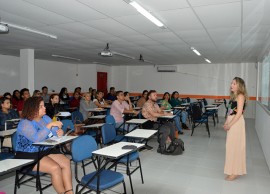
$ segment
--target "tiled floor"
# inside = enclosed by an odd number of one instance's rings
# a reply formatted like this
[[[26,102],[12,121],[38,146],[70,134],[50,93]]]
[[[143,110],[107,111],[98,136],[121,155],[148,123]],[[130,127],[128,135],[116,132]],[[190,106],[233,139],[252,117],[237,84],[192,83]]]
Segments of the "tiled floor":
[[[141,157],[145,184],[141,183],[139,172],[133,174],[133,181],[134,189],[136,194],[270,194],[270,174],[257,136],[254,127],[254,119],[246,119],[247,139],[247,167],[248,175],[242,177],[232,182],[225,181],[223,172],[225,152],[225,140],[226,134],[222,128],[224,119],[220,118],[220,122],[215,128],[210,121],[211,138],[208,138],[207,133],[204,126],[197,128],[191,138],[190,131],[185,131],[184,135],[180,137],[184,140],[186,149],[183,155],[177,156],[169,156],[157,154],[156,149],[152,151],[146,151],[140,153]],[[4,191],[7,193],[13,193],[14,181],[14,176],[0,181],[0,191]],[[38,193],[32,188],[22,186],[17,193],[27,194]],[[47,194],[55,193],[52,187],[43,192]],[[157,143],[154,138],[149,144],[157,148]],[[128,179],[126,177],[127,192],[131,193]],[[122,192],[122,186],[118,186],[114,189]],[[107,191],[104,193],[111,193],[113,192]],[[91,171],[92,167],[87,169]],[[76,184],[74,179],[73,183]]]

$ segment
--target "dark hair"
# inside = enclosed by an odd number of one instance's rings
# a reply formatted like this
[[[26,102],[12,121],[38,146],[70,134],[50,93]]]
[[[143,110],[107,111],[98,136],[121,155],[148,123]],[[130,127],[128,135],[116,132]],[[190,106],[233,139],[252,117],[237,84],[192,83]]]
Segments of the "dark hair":
[[[152,93],[156,93],[156,90],[151,90],[148,92],[147,99],[148,101],[149,97]]]
[[[169,94],[167,95],[169,95],[169,99],[170,99],[170,95],[169,92],[165,92],[163,96],[163,101],[165,99],[165,95]]]
[[[124,96],[126,96],[130,93],[127,91],[125,93],[124,91]]]
[[[24,93],[24,92],[28,91],[29,93],[29,89],[25,88],[24,88],[20,90],[20,95],[21,99],[22,97]]]
[[[55,96],[60,96],[57,94],[51,94],[50,97],[50,103],[52,98],[53,99]]]
[[[74,94],[75,92],[75,91],[79,90],[77,89],[81,90],[81,87],[76,87],[74,90]]]
[[[33,120],[37,115],[39,110],[40,102],[44,101],[42,97],[31,97],[27,99],[24,103],[24,104],[22,112],[22,118],[24,119]]]
[[[171,98],[174,98],[174,96],[176,93],[180,94],[176,91],[174,91],[171,96]]]
[[[123,91],[120,91],[120,90],[116,92],[116,96],[119,96],[120,93],[123,93]]]
[[[17,92],[21,93],[20,92],[19,90],[14,90],[13,93],[12,98],[18,100],[20,100],[20,98],[19,98],[14,94]]]
[[[11,96],[12,97],[11,93],[7,92],[3,94],[3,97]]]
[[[49,88],[46,86],[44,86],[43,85],[42,90],[47,89]]]
[[[33,98],[37,93],[40,93],[40,91],[38,90],[34,90],[33,94]]]
[[[5,97],[1,97],[0,100],[0,102],[1,106],[3,104],[5,100],[9,100],[10,102],[10,99]]]
[[[74,97],[76,93],[80,96],[80,93],[77,91],[76,90],[73,94],[73,98]]]
[[[60,98],[62,98],[64,94],[67,89],[68,88],[65,87],[61,88],[59,95]]]
[[[144,93],[146,93],[147,92],[148,94],[148,90],[143,90],[142,95],[143,97]]]
[[[110,87],[110,91],[113,90],[115,90],[115,87]]]

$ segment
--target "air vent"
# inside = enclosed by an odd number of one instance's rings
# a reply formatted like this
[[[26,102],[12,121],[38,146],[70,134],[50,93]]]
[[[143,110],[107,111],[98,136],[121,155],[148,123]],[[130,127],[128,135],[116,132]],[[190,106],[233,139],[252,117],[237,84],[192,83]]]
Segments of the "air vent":
[[[176,72],[177,71],[177,67],[175,66],[158,66],[157,69],[158,72]]]

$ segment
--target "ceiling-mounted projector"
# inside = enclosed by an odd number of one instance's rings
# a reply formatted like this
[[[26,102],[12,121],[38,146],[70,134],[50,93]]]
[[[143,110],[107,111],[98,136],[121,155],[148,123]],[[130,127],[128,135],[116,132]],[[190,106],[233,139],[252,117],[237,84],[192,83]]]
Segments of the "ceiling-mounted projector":
[[[102,51],[98,54],[105,57],[112,57],[113,55],[114,54],[110,51],[109,47],[109,43],[107,43],[107,44],[103,51]]]
[[[0,34],[5,34],[9,33],[9,29],[7,24],[4,24],[0,23]]]

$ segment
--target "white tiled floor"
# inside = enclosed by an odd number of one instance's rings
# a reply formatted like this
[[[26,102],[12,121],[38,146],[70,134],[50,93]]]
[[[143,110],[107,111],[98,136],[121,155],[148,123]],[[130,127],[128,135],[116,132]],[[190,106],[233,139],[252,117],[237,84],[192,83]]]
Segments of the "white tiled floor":
[[[152,151],[145,151],[140,153],[142,162],[144,178],[145,184],[141,183],[139,172],[133,173],[133,185],[136,194],[270,194],[270,176],[269,169],[267,165],[257,136],[254,127],[254,120],[250,119],[246,119],[247,138],[247,167],[248,175],[242,177],[232,182],[225,181],[223,172],[225,152],[225,140],[226,134],[221,127],[225,119],[220,118],[220,122],[215,128],[210,120],[210,124],[211,138],[208,138],[207,133],[204,126],[196,128],[193,137],[190,136],[190,131],[185,131],[185,135],[179,136],[184,140],[186,149],[185,154],[178,156],[169,156],[157,154],[156,149]],[[1,178],[0,187],[0,191],[4,191],[7,193],[13,193],[14,176],[5,179]],[[18,193],[27,194],[37,193],[33,189],[23,185],[18,191]],[[157,144],[156,139],[154,139],[148,143],[156,148]],[[52,187],[44,191],[45,194],[51,193],[55,193]],[[131,194],[128,178],[126,178],[127,191]],[[114,189],[122,192],[122,186],[118,186]],[[109,190],[104,193],[112,193]],[[89,172],[93,169],[89,167]],[[73,182],[75,187],[75,179]]]

